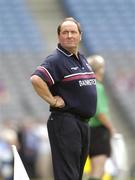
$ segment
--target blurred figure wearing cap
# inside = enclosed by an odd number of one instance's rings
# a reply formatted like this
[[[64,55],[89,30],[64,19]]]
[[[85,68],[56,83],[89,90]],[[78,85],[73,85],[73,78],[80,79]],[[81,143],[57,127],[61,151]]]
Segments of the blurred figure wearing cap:
[[[98,55],[94,55],[87,58],[89,64],[92,68],[96,76],[96,78],[97,84],[96,82],[97,90],[97,106],[96,113],[94,117],[90,118],[89,123],[91,131],[90,136],[90,146],[89,155],[91,159],[91,169],[90,176],[89,180],[101,180],[104,174],[104,166],[109,156],[110,158],[111,152],[111,146],[110,142],[111,136],[113,136],[115,132],[114,128],[112,124],[109,119],[109,111],[108,100],[105,91],[103,83],[104,71],[105,63],[104,58]]]

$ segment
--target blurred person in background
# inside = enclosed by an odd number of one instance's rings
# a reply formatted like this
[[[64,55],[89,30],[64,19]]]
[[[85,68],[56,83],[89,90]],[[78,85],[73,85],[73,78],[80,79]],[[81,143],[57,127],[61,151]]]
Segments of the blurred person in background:
[[[0,130],[1,134],[0,132],[0,174],[3,180],[13,180],[13,170],[14,160],[13,156],[12,147],[11,145],[15,145],[18,149],[19,145],[17,135],[17,134],[16,130],[10,127],[8,123],[7,123],[3,124],[3,125]]]
[[[36,166],[37,173],[40,178],[43,179],[43,178],[46,179],[53,179],[51,178],[53,173],[52,172],[52,166],[51,155],[49,139],[47,129],[47,124],[43,122],[38,120],[38,123],[36,123],[36,132],[38,139],[39,137],[38,148],[38,156]]]
[[[88,64],[86,59],[83,54],[78,51],[79,46],[82,36],[80,25],[74,18],[70,17],[65,19],[57,28],[58,40],[58,45],[55,51],[45,59],[43,63],[38,67],[31,77],[31,81],[35,90],[40,97],[50,105],[51,114],[48,120],[47,124],[48,132],[51,148],[53,165],[54,175],[54,180],[81,180],[82,178],[83,170],[88,153],[89,133],[89,129],[88,122],[86,122],[86,119],[91,117],[95,114],[97,97],[96,90],[96,83],[95,76],[92,70]]]
[[[0,104],[4,104],[9,102],[9,97],[10,99],[9,94],[9,93],[6,88],[2,80],[0,78]]]
[[[37,135],[37,125],[35,125],[35,123],[33,119],[25,118],[26,123],[25,121],[18,129],[18,138],[20,146],[19,150],[18,151],[29,177],[32,178],[38,178],[37,172],[36,170],[36,166],[38,155],[39,141],[39,137]]]
[[[4,106],[5,108],[5,105],[9,103],[10,99],[10,95],[3,81],[0,79],[0,121],[4,120],[3,119],[3,115],[6,114],[5,110]]]
[[[103,58],[103,57],[97,55],[92,55],[87,58],[89,64],[92,68],[95,73],[97,82],[96,81],[97,93],[97,107],[95,116],[89,119],[90,133],[90,147],[89,154],[91,161],[91,169],[90,176],[89,180],[101,180],[104,174],[104,169],[106,161],[111,154],[111,144],[110,139],[111,141],[111,136],[113,136],[115,132],[115,130],[110,120],[109,113],[109,109],[108,100],[103,83],[105,62]]]

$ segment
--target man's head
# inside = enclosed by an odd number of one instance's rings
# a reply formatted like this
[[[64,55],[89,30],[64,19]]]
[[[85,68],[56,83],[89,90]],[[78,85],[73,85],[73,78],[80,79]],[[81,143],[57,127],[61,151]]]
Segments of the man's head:
[[[69,18],[65,18],[59,25],[57,29],[57,34],[60,35],[61,27],[64,22],[69,21],[74,22],[77,26],[78,30],[80,34],[82,33],[80,25],[81,24],[72,17],[67,17]]]
[[[58,26],[57,30],[58,38],[59,42],[62,46],[64,48],[70,52],[72,53],[76,53],[78,46],[81,40],[81,36],[82,34],[81,30],[80,25],[74,18],[70,17],[69,18],[65,18],[63,22]]]
[[[92,68],[96,75],[96,79],[97,77],[99,80],[99,77],[101,81],[102,81],[104,74],[105,63],[104,58],[98,55],[91,55],[93,56],[89,56],[87,59],[88,62]]]

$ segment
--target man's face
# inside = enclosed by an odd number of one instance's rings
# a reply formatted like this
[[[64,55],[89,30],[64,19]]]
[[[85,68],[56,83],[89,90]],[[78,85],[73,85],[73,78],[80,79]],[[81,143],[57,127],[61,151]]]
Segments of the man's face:
[[[71,52],[77,48],[79,43],[81,39],[81,35],[76,24],[74,22],[70,21],[66,21],[62,24],[60,34],[58,36],[59,43],[63,46],[62,47],[70,51]]]

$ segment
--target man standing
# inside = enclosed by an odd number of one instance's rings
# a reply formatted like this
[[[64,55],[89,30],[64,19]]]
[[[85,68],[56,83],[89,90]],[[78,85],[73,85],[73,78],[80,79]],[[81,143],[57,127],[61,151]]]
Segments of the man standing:
[[[103,57],[102,57],[98,55],[92,55],[87,58],[88,62],[92,68],[96,76],[97,84],[97,106],[96,113],[94,117],[90,118],[89,122],[90,128],[90,146],[89,155],[91,159],[91,171],[89,180],[99,180],[103,178],[105,164],[108,158],[111,154],[111,143],[110,145],[111,136],[113,136],[116,131],[110,119],[109,109],[108,98],[106,94],[103,82],[105,65],[105,61],[104,61]]]
[[[91,117],[95,114],[96,108],[96,101],[97,97],[96,90],[96,83],[95,76],[92,70],[88,64],[86,58],[78,51],[78,47],[81,40],[82,33],[81,30],[80,25],[74,18],[70,17],[65,19],[57,28],[58,40],[58,45],[56,49],[52,54],[47,57],[44,61],[35,71],[31,77],[31,80],[34,88],[38,95],[50,105],[50,109],[51,113],[47,123],[49,137],[51,146],[54,175],[54,180],[81,180],[83,173],[83,168],[88,154],[89,132],[88,123],[87,125],[86,119]]]

